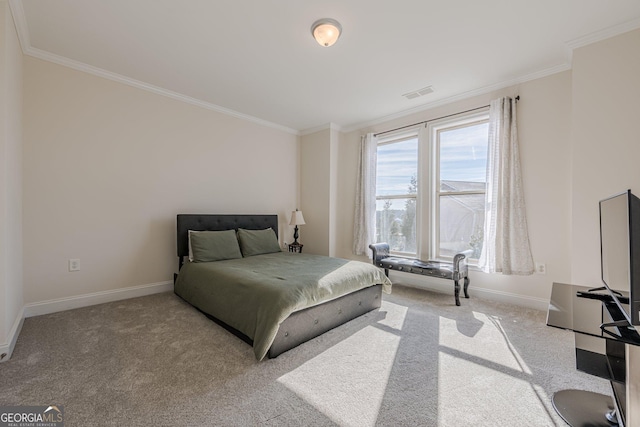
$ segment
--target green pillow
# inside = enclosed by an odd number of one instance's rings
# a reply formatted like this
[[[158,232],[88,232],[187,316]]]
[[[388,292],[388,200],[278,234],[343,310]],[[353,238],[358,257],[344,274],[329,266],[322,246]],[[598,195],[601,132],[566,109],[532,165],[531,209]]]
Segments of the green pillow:
[[[255,230],[239,229],[237,235],[241,250],[244,257],[254,256],[256,255],[272,253],[281,251],[275,231],[271,228],[260,230]]]
[[[189,242],[192,258],[189,259],[195,262],[207,262],[231,259],[242,258],[242,256],[234,230],[218,231],[195,231],[189,230]]]

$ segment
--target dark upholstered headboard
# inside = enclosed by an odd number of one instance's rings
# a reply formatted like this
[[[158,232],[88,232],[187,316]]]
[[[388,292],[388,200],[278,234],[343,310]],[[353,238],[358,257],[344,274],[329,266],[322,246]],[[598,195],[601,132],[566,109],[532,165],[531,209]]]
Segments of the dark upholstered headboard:
[[[271,227],[278,237],[278,215],[245,215],[223,214],[179,214],[177,217],[177,254],[182,262],[182,257],[189,256],[188,241],[188,230],[203,231],[220,231],[240,228],[254,230],[265,229]]]

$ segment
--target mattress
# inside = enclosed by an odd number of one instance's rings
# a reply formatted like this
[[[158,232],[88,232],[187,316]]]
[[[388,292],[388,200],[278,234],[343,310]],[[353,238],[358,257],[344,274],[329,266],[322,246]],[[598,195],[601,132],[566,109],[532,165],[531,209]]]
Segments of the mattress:
[[[377,284],[382,284],[385,292],[390,293],[391,283],[381,270],[368,263],[315,255],[284,252],[278,252],[230,260],[198,263],[185,263],[178,276],[175,285],[175,292],[193,306],[225,323],[253,340],[254,353],[258,360],[262,360],[268,352],[282,322],[293,313],[340,297]]]

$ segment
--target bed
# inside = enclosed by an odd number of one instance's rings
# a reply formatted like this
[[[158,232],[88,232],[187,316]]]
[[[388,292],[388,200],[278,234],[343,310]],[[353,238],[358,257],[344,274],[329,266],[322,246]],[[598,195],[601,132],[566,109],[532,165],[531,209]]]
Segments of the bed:
[[[381,270],[369,263],[322,256],[281,251],[277,241],[278,223],[277,215],[205,215],[183,214],[177,216],[177,249],[179,268],[174,287],[175,293],[222,326],[253,346],[256,359],[273,358],[292,348],[363,314],[380,307],[382,291],[390,292],[391,283]],[[239,255],[233,242],[239,246]],[[190,240],[193,247],[190,255]]]

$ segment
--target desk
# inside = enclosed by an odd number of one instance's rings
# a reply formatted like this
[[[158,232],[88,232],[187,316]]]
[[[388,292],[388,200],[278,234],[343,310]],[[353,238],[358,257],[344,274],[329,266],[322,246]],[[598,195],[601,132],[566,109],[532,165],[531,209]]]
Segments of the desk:
[[[602,330],[601,325],[620,319],[621,313],[605,291],[591,292],[589,287],[554,283],[548,312],[547,325],[564,329],[572,330],[575,334],[576,360],[576,368],[589,374],[608,379],[611,383],[613,397],[579,390],[566,390],[558,392],[553,396],[554,407],[559,414],[569,425],[577,427],[588,426],[611,427],[616,420],[619,426],[640,426],[640,336],[634,327],[608,327]]]

